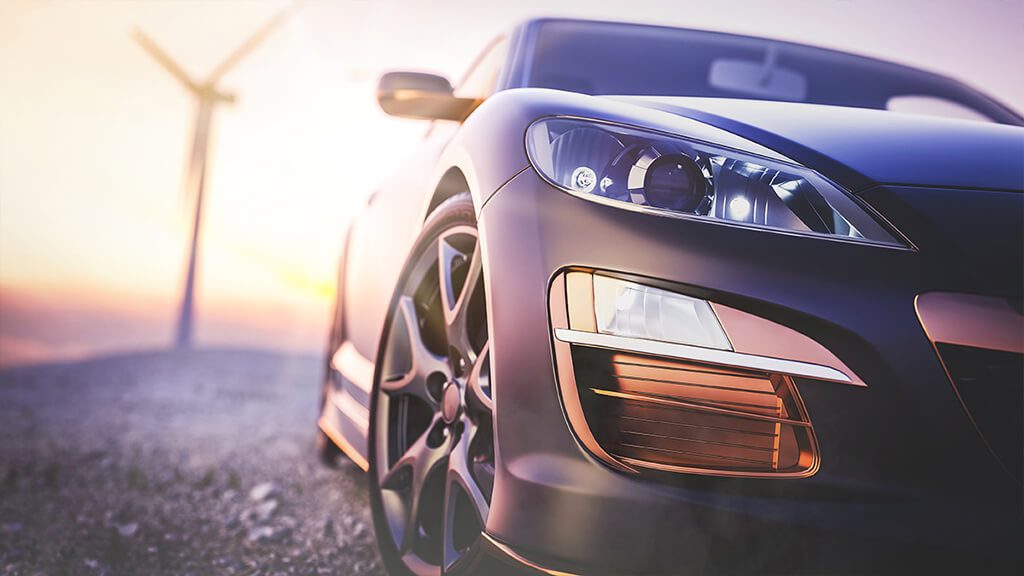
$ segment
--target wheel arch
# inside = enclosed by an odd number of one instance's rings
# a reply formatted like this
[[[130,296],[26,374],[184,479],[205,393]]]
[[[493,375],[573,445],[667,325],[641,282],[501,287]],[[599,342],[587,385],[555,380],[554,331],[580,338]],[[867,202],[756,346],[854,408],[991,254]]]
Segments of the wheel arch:
[[[440,204],[452,197],[460,193],[467,192],[471,192],[471,187],[462,169],[458,166],[453,166],[445,170],[435,185],[427,205],[423,218],[424,221]]]
[[[455,194],[468,191],[472,195],[477,215],[489,198],[510,179],[529,166],[525,148],[525,132],[530,123],[550,109],[548,101],[553,95],[566,94],[548,90],[526,89],[513,89],[499,92],[489,98],[467,118],[441,152],[431,182],[428,198],[423,207],[421,218],[423,222],[436,207]]]

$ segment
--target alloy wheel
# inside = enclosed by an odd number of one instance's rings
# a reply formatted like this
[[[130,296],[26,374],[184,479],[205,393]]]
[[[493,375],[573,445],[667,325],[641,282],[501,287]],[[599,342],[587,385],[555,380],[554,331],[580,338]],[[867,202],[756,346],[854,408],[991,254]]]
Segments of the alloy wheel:
[[[468,563],[487,519],[494,476],[493,405],[490,384],[490,358],[478,231],[471,225],[458,225],[445,230],[419,251],[395,302],[385,340],[375,407],[375,474],[386,531],[394,547],[406,568],[417,575],[455,572]]]

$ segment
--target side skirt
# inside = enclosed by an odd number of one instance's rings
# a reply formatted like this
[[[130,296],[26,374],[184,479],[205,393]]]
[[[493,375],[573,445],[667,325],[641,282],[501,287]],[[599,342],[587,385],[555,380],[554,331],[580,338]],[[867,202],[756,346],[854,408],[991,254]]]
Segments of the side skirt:
[[[364,470],[368,470],[367,443],[369,412],[368,408],[373,374],[373,363],[358,352],[350,342],[345,342],[333,356],[330,363],[334,384],[328,390],[328,397],[318,423],[321,430],[354,462]]]

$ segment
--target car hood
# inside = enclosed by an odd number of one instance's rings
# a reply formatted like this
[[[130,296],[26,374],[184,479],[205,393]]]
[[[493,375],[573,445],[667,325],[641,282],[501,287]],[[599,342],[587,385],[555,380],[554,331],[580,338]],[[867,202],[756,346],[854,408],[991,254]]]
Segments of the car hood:
[[[855,192],[879,184],[1024,191],[1024,128],[983,122],[947,119],[874,110],[807,104],[728,99],[616,96],[616,100],[676,114],[716,126],[759,143],[829,176]]]

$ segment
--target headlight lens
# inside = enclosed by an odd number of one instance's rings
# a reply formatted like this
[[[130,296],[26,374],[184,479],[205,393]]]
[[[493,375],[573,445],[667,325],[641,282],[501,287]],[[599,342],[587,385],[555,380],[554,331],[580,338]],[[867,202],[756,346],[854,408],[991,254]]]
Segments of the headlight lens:
[[[595,326],[598,333],[726,350],[732,350],[731,344],[721,324],[708,301],[599,274],[592,275]]]
[[[531,162],[543,177],[562,189],[588,199],[669,215],[704,218],[724,222],[901,247],[906,246],[847,194],[815,172],[799,165],[781,162],[754,154],[690,139],[588,120],[548,118],[535,122],[527,132],[527,148]]]

